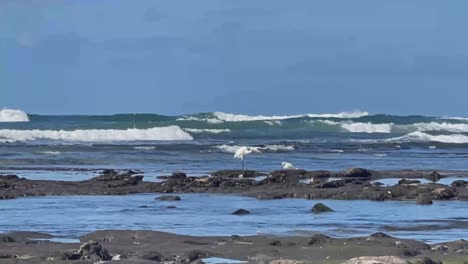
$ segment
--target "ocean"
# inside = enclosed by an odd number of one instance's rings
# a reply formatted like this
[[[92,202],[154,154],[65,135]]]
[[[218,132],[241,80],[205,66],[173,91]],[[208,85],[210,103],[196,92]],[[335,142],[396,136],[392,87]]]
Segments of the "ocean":
[[[203,175],[219,169],[238,169],[241,165],[239,160],[233,159],[233,153],[241,146],[257,146],[262,153],[249,155],[246,160],[247,169],[269,171],[281,168],[281,162],[287,161],[302,169],[314,170],[318,169],[339,170],[357,166],[373,169],[423,169],[466,170],[468,154],[468,118],[458,117],[412,116],[400,116],[385,114],[372,114],[365,112],[355,112],[331,114],[311,114],[280,116],[227,114],[220,112],[191,114],[176,116],[152,114],[78,115],[39,115],[18,110],[2,109],[0,113],[0,169],[76,168],[94,170],[105,168],[130,169],[142,170],[150,175],[165,175],[179,170],[194,175]]]

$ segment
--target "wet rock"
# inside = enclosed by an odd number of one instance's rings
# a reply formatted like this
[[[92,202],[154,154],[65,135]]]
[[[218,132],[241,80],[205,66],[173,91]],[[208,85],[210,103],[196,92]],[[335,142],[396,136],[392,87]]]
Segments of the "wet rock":
[[[416,200],[416,204],[423,205],[432,205],[433,203],[433,202],[430,196],[428,195],[421,195],[421,194],[417,196]]]
[[[409,264],[406,260],[399,257],[393,256],[364,256],[366,257],[362,257],[354,258],[343,263],[341,264]]]
[[[0,235],[0,243],[14,243],[15,241],[15,239],[7,235]]]
[[[282,246],[282,245],[281,241],[277,240],[273,240],[275,241],[271,241],[269,244],[269,245],[274,246]]]
[[[161,262],[166,260],[163,255],[158,252],[154,251],[145,251],[140,253],[136,256],[140,259],[148,260],[153,261]]]
[[[418,180],[410,180],[406,179],[402,179],[398,181],[398,184],[402,185],[409,184],[419,184],[422,182]]]
[[[334,210],[325,205],[321,203],[318,203],[313,206],[312,211],[314,213],[319,213],[334,212]]]
[[[239,175],[244,175],[241,177],[246,178],[254,178],[260,176],[262,176],[262,174],[255,171],[249,170],[244,171],[240,170],[219,170],[221,171],[217,171],[211,174],[213,177],[230,178],[239,178]]]
[[[448,200],[454,198],[456,195],[455,191],[451,188],[445,188],[441,187],[443,188],[436,188],[436,189],[432,191],[432,193],[435,197],[435,199],[440,200]]]
[[[209,255],[208,253],[200,250],[193,250],[187,254],[187,258],[188,262],[192,262],[204,258],[208,257]]]
[[[389,239],[393,239],[395,238],[382,232],[378,232],[376,233],[375,233],[369,236],[366,240],[370,241],[373,240]]]
[[[379,193],[370,197],[370,200],[375,201],[384,201],[385,199],[385,195],[383,193]]]
[[[282,170],[278,171],[275,171],[270,175],[266,178],[258,182],[259,185],[272,184],[278,183],[287,184],[298,184],[299,182],[299,174],[302,171],[298,170]]]
[[[239,209],[235,211],[231,214],[236,215],[245,215],[250,214],[250,211],[243,209]]]
[[[101,244],[95,241],[88,241],[81,246],[77,253],[81,255],[83,260],[84,259],[95,259],[105,261],[111,260],[112,257],[110,256],[105,248],[103,248]]]
[[[175,180],[184,180],[188,177],[187,176],[185,173],[181,172],[175,172],[170,176],[159,176],[156,178],[160,179],[164,179],[168,180],[166,179]]]
[[[164,196],[160,196],[155,198],[156,200],[163,201],[181,201],[181,197],[177,196],[165,195]]]
[[[425,176],[425,178],[433,182],[436,182],[440,180],[441,179],[441,175],[438,172],[434,171],[429,174]]]
[[[326,243],[330,241],[330,237],[327,236],[322,234],[314,234],[311,238],[308,243],[308,245],[320,245]]]
[[[457,180],[453,182],[452,181],[451,186],[461,188],[459,187],[464,187],[468,186],[468,181],[462,180]]]
[[[368,179],[371,177],[372,173],[369,171],[365,169],[361,168],[353,168],[346,170],[343,175],[344,177],[351,178],[363,178]]]
[[[404,249],[402,253],[405,257],[413,257],[421,254],[418,250],[412,249]]]
[[[0,180],[10,181],[15,180],[19,180],[20,178],[16,175],[0,175]]]
[[[411,264],[444,264],[440,261],[435,261],[427,257],[423,257],[425,258],[422,258],[412,261]]]
[[[8,253],[0,253],[0,259],[9,259],[13,258],[13,255],[12,255]]]
[[[62,259],[67,260],[79,260],[79,259],[83,260],[104,261],[108,261],[112,259],[112,257],[110,256],[105,248],[103,248],[101,244],[95,241],[89,241],[85,243],[81,245],[81,246],[77,252],[71,252],[73,253],[68,252],[63,254]]]
[[[337,188],[341,187],[345,185],[345,182],[341,180],[337,180],[335,181],[325,182],[317,185],[315,188]]]

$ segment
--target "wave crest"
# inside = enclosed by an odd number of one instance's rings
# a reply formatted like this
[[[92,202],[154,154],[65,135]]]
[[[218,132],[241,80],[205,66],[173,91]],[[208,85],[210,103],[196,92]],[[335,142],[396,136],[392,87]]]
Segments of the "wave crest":
[[[216,119],[227,122],[234,122],[257,121],[266,121],[283,120],[297,118],[305,117],[314,118],[359,118],[370,114],[367,112],[363,112],[358,111],[354,112],[344,112],[336,114],[313,114],[291,115],[269,116],[261,115],[253,116],[251,115],[235,114],[220,112],[214,112],[213,114]]]
[[[264,145],[266,146],[254,147],[261,151],[270,152],[287,152],[294,151],[295,147],[294,146],[286,145]],[[215,146],[215,147],[223,152],[228,153],[235,153],[238,149],[242,147],[243,146],[233,145],[218,145],[220,146]]]
[[[374,124],[370,122],[367,123],[343,123],[342,122],[341,127],[346,130],[353,133],[390,133],[393,125],[392,123],[388,124]]]
[[[15,109],[4,109],[0,110],[0,122],[28,122],[30,121],[28,116],[24,111]]]
[[[460,134],[442,135],[432,135],[422,132],[418,131],[399,137],[391,138],[386,140],[386,141],[391,142],[438,142],[442,143],[463,144],[468,143],[468,136]]]
[[[160,127],[145,129],[128,129],[124,130],[104,129],[74,130],[70,131],[66,130],[18,130],[4,129],[0,130],[0,142],[7,143],[22,141],[47,140],[63,141],[68,142],[117,142],[140,141],[164,141],[187,140],[193,140],[192,136],[184,131],[179,126],[170,126],[166,127]]]

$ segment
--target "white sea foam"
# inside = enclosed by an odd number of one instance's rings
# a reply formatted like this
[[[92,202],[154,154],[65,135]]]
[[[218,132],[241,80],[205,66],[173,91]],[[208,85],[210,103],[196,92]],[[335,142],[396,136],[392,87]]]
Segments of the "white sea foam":
[[[157,148],[154,146],[134,146],[136,147],[132,147],[136,150],[153,150]]]
[[[437,142],[446,143],[461,144],[468,143],[468,136],[460,134],[442,135],[431,135],[423,132],[417,131],[416,131],[400,137],[398,137],[387,139],[384,141],[391,142]]]
[[[215,112],[214,114],[217,119],[228,122],[234,122],[257,121],[263,121],[282,120],[294,118],[306,117],[315,118],[357,118],[369,115],[367,112],[344,112],[336,114],[313,114],[291,115],[279,115],[271,116],[259,115],[255,116],[239,114],[234,114],[219,112]]]
[[[59,155],[62,153],[59,151],[37,151],[38,154],[53,155]]]
[[[442,123],[433,122],[429,123],[417,123],[413,125],[416,126],[419,131],[445,131],[459,133],[468,132],[468,124],[456,124],[444,122]]]
[[[176,121],[199,121],[206,122],[210,124],[220,124],[224,123],[224,121],[214,118],[199,118],[191,116],[187,117],[182,117],[177,119]]]
[[[3,109],[1,110],[0,111],[0,122],[29,122],[29,118],[27,114],[23,111],[22,110],[10,109]]]
[[[374,124],[369,122],[367,123],[363,123],[360,122],[356,123],[342,123],[341,126],[344,129],[350,132],[357,133],[390,133],[393,125],[392,123],[386,124]]]
[[[294,146],[286,145],[267,145],[263,147],[254,147],[261,151],[270,152],[286,152],[293,151],[295,150]],[[233,145],[221,145],[215,147],[225,153],[235,153],[238,149],[242,147],[243,146]]]
[[[213,134],[228,133],[232,131],[228,129],[198,129],[184,128],[184,130],[190,133],[211,133]]]
[[[277,125],[280,126],[282,125],[282,122],[278,120],[274,121],[263,121],[267,124],[273,126]]]
[[[145,129],[128,129],[124,130],[104,129],[100,130],[96,129],[84,130],[74,130],[70,131],[64,130],[18,130],[4,129],[0,130],[0,142],[13,142],[22,141],[45,140],[53,140],[71,142],[102,142],[135,141],[161,141],[184,140],[193,140],[192,136],[184,131],[179,126],[169,126],[167,127],[160,127]]]

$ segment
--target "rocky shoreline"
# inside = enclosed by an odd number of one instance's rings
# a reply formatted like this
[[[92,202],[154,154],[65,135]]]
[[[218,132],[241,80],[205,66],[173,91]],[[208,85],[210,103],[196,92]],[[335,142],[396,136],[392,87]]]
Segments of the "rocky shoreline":
[[[292,236],[275,236],[261,235],[240,237],[236,235],[225,237],[202,237],[186,236],[154,231],[106,230],[91,233],[80,237],[80,243],[57,243],[49,241],[54,237],[46,234],[27,232],[16,232],[0,235],[0,263],[11,263],[15,260],[19,263],[95,263],[99,261],[107,261],[119,263],[203,263],[204,259],[212,257],[238,260],[253,263],[287,264],[298,263],[327,263],[331,264],[346,263],[368,263],[351,259],[366,256],[392,256],[394,262],[368,262],[387,264],[391,263],[434,264],[438,263],[453,264],[465,264],[468,257],[468,241],[461,240],[440,244],[431,245],[415,240],[403,240],[381,233],[376,233],[367,237],[341,238],[333,238],[320,234],[296,237]]]
[[[468,200],[468,181],[458,180],[448,185],[436,183],[442,178],[454,175],[464,175],[463,172],[397,171],[376,172],[360,168],[353,168],[343,172],[290,170],[276,171],[269,173],[263,173],[252,171],[245,172],[228,170],[215,172],[209,176],[195,177],[188,176],[184,173],[175,173],[170,176],[160,176],[161,182],[150,182],[144,181],[144,174],[136,171],[125,171],[103,170],[99,176],[83,181],[30,180],[13,175],[0,175],[0,199],[12,199],[28,196],[79,195],[120,195],[140,193],[212,193],[235,194],[250,196],[259,199],[274,199],[291,198],[355,200],[359,199],[379,201],[392,200],[413,200],[420,204],[431,205],[433,200]],[[382,186],[378,180],[387,178],[404,178],[395,185],[391,186]],[[419,179],[430,179],[432,183],[421,183]]]

